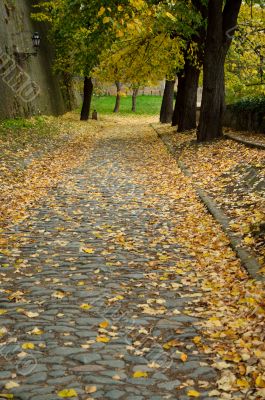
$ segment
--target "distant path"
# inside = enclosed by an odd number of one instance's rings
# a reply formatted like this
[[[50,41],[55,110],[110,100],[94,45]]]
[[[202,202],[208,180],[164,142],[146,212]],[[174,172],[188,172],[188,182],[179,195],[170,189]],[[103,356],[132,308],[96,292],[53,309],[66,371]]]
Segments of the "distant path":
[[[196,324],[200,319],[188,315],[188,309],[192,312],[204,294],[199,287],[200,276],[196,269],[194,247],[199,245],[195,235],[202,235],[195,228],[205,218],[205,233],[220,238],[220,244],[215,244],[215,250],[226,251],[226,242],[221,243],[222,233],[197,200],[188,178],[184,177],[151,128],[133,124],[130,129],[123,126],[113,126],[99,137],[95,148],[88,161],[70,174],[66,182],[53,191],[31,218],[9,231],[10,236],[16,236],[20,247],[2,258],[7,279],[3,280],[0,295],[0,321],[2,346],[0,352],[0,385],[3,393],[12,393],[17,400],[57,400],[60,392],[66,389],[70,390],[67,398],[124,399],[128,400],[189,399],[189,390],[196,390],[201,394],[200,399],[219,398],[207,394],[215,387],[219,372],[211,367],[212,359],[199,351],[193,339],[201,335]],[[20,385],[9,389],[4,386],[10,381]],[[201,249],[211,252],[206,240]],[[235,257],[230,252],[226,259]],[[14,275],[14,265],[19,269]]]

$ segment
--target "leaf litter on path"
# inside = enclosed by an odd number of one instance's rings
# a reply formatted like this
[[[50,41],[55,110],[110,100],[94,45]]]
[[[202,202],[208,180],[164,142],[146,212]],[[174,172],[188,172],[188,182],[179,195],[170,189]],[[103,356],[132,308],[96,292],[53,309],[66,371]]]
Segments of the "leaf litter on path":
[[[249,279],[229,245],[229,240],[198,199],[191,183],[191,179],[184,176],[179,169],[174,159],[168,153],[151,128],[146,124],[150,122],[142,118],[140,123],[130,119],[109,117],[99,125],[102,132],[98,132],[96,138],[91,138],[90,149],[100,135],[109,135],[110,127],[116,126],[111,136],[124,140],[128,147],[132,142],[136,142],[137,153],[134,149],[130,162],[138,159],[145,159],[145,171],[143,175],[137,163],[131,174],[135,184],[144,187],[145,194],[141,200],[144,207],[158,207],[161,196],[165,196],[175,211],[169,214],[165,206],[164,212],[173,228],[174,235],[164,226],[155,228],[156,236],[150,235],[150,249],[163,245],[163,251],[157,251],[156,259],[149,262],[154,271],[144,277],[155,285],[157,291],[169,282],[172,274],[177,274],[182,278],[176,289],[171,285],[172,290],[178,290],[181,294],[181,285],[189,285],[192,293],[196,293],[190,306],[186,306],[184,313],[200,318],[200,322],[196,323],[200,333],[193,338],[199,353],[204,353],[211,356],[213,366],[222,374],[216,385],[216,392],[220,399],[233,399],[233,393],[240,393],[242,399],[262,399],[264,392],[264,380],[265,350],[264,346],[265,322],[264,288],[261,283]],[[115,237],[112,227],[102,227],[101,231],[109,240],[106,244],[106,253],[111,254],[119,246],[124,245],[125,235],[119,234]],[[181,251],[193,260],[184,260],[177,265],[171,265],[171,256],[167,252],[168,243],[182,245]],[[163,316],[166,307],[162,304],[151,301],[142,304],[139,311],[153,315]],[[126,241],[130,243],[129,251],[144,254],[144,246],[139,237],[126,237]],[[106,302],[106,306],[123,302],[126,293],[118,293]],[[96,340],[108,346],[111,341],[107,335],[99,335]],[[76,396],[72,389],[61,389],[60,397]],[[200,397],[198,389],[188,388],[186,393],[191,397]],[[132,377],[145,379],[148,375],[145,371],[137,370]],[[78,139],[78,148],[83,148],[83,142],[89,138],[85,135]],[[26,265],[18,268],[18,276],[28,273]],[[40,335],[44,332],[37,327],[29,332],[33,335]],[[162,276],[155,273],[157,265],[166,270]],[[183,365],[187,362],[186,354],[181,349],[180,355]],[[169,348],[179,347],[177,342],[166,342]],[[76,130],[83,130],[84,125],[76,123]],[[116,196],[122,196],[122,187],[117,189]],[[2,273],[1,278],[8,283],[9,277]],[[134,202],[125,205],[133,210]],[[72,164],[77,166],[84,158],[82,158]],[[65,293],[58,288],[57,293]],[[157,222],[154,216],[153,224]],[[187,382],[187,387],[193,382]],[[64,169],[60,165],[58,170]],[[55,301],[60,301],[55,296]],[[188,277],[185,272],[189,272]]]

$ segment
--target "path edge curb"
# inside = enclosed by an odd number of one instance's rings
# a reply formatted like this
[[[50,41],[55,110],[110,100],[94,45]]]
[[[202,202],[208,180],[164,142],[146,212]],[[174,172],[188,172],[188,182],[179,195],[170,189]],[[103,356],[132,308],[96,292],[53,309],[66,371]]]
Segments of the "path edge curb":
[[[225,133],[224,136],[225,138],[236,141],[237,142],[245,145],[249,147],[261,149],[265,150],[265,144],[254,142],[249,141],[238,137],[235,135],[229,133]]]
[[[231,248],[233,249],[241,261],[243,266],[250,277],[258,281],[264,282],[265,279],[262,275],[258,274],[258,271],[261,267],[257,260],[246,250],[241,246],[241,240],[237,238],[237,236],[233,234],[229,228],[229,224],[230,220],[217,205],[215,201],[202,189],[195,184],[193,182],[192,184],[198,196],[201,201],[205,206],[209,212],[219,224],[224,232],[227,236],[229,240]],[[162,142],[170,154],[173,156],[184,175],[191,178],[192,174],[191,172],[185,165],[176,155],[172,147],[163,139],[163,135],[161,135],[153,124],[150,124],[156,133],[158,137]]]

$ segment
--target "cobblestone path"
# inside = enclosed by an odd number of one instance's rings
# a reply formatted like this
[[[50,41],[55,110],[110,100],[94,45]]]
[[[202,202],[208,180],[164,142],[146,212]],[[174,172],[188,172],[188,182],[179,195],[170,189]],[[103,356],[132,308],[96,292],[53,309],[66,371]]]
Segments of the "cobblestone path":
[[[198,390],[201,399],[217,398],[208,394],[215,386],[218,374],[207,355],[200,353],[193,339],[199,335],[198,319],[187,312],[195,307],[202,295],[196,281],[196,272],[192,269],[194,253],[177,234],[179,225],[186,224],[191,202],[196,197],[192,190],[184,190],[188,181],[180,172],[151,128],[134,125],[125,136],[119,127],[113,127],[95,139],[97,143],[87,162],[69,176],[33,213],[31,217],[8,231],[7,235],[16,239],[20,246],[1,260],[5,277],[9,274],[13,279],[3,281],[0,294],[0,339],[2,344],[0,352],[0,387],[4,397],[25,400],[56,400],[63,397],[83,400],[88,399],[125,399],[129,400],[152,399],[190,399],[189,390]]]

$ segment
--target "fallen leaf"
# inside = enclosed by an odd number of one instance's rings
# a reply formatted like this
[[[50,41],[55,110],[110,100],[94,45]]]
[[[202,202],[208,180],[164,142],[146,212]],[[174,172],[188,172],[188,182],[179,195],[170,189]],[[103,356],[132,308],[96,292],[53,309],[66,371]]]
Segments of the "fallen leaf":
[[[163,347],[166,350],[168,350],[173,347],[176,347],[182,344],[176,339],[172,339],[174,340],[171,340],[164,344]]]
[[[245,237],[244,239],[244,243],[248,245],[254,244],[255,242],[254,238],[250,237]]]
[[[35,327],[32,331],[28,332],[31,334],[37,335],[41,335],[45,332],[37,327]]]
[[[200,336],[196,336],[192,339],[195,344],[200,344],[201,342],[201,337]]]
[[[51,296],[56,298],[61,299],[65,297],[66,295],[67,294],[61,291],[55,291]]]
[[[25,350],[28,349],[34,349],[35,347],[36,346],[32,343],[25,343],[20,347],[23,347],[21,348]]]
[[[260,375],[256,378],[255,382],[256,386],[260,388],[265,388],[265,378],[264,378]]]
[[[95,393],[97,391],[97,387],[93,385],[94,386],[86,386],[85,388],[85,392],[88,394]]]
[[[111,339],[106,336],[98,336],[96,339],[97,342],[108,343],[110,340]]]
[[[112,303],[113,302],[120,301],[118,300],[122,300],[125,298],[121,295],[118,295],[108,300],[108,302]]]
[[[34,318],[40,315],[39,314],[38,312],[24,311],[24,313],[27,317],[32,318]]]
[[[189,390],[187,393],[188,396],[191,397],[200,397],[200,393],[198,391],[194,390]]]
[[[182,353],[180,357],[180,359],[184,362],[186,362],[188,358],[187,354],[183,353]]]
[[[4,336],[8,331],[7,330],[4,326],[3,328],[0,328],[0,337]]]
[[[218,396],[220,395],[220,392],[217,390],[213,390],[209,392],[209,397]]]
[[[88,310],[92,308],[92,305],[85,303],[81,305],[80,304],[80,308],[82,308],[84,310]]]
[[[115,375],[111,377],[113,378],[111,379],[116,380],[121,380],[121,377],[119,375]]]
[[[250,386],[249,382],[245,379],[237,379],[236,383],[237,385],[238,386],[245,389],[249,388]]]
[[[109,322],[108,321],[104,321],[100,323],[99,326],[101,328],[105,329],[109,326]]]
[[[133,377],[136,378],[147,378],[148,376],[147,372],[140,371],[136,371],[135,373],[134,371]]]
[[[73,389],[65,389],[63,390],[62,390],[57,393],[59,397],[63,398],[76,397],[78,396],[77,392]]]
[[[94,249],[92,248],[83,248],[82,251],[88,254],[93,254],[94,253]]]
[[[154,361],[148,364],[149,369],[150,368],[158,368],[161,366],[159,364]]]
[[[5,384],[5,389],[12,389],[20,386],[17,382],[13,381],[10,381]]]

